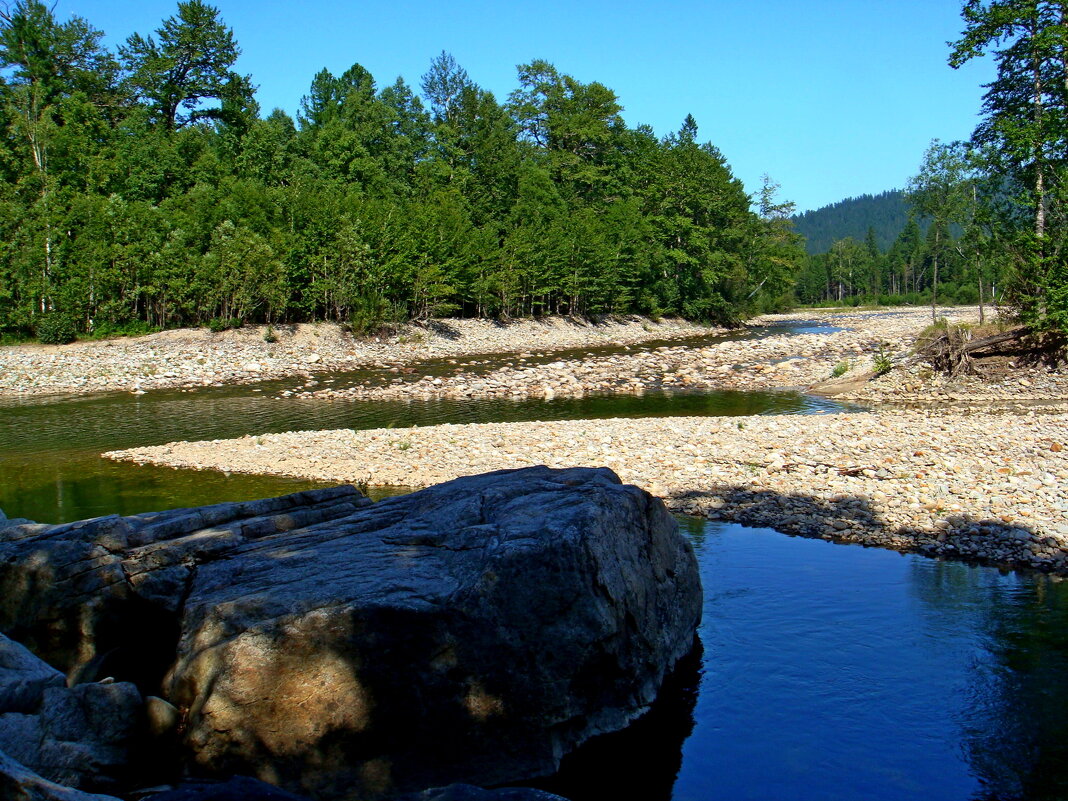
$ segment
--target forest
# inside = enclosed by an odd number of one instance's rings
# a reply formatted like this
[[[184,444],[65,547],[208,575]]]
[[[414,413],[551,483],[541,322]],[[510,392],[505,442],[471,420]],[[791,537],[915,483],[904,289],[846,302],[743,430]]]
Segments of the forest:
[[[361,333],[392,322],[451,315],[497,317],[642,313],[727,322],[786,303],[804,251],[788,220],[793,206],[777,200],[771,179],[751,197],[713,144],[699,141],[697,121],[687,114],[678,131],[659,138],[648,126],[627,127],[616,93],[598,82],[583,82],[540,59],[518,66],[516,87],[503,102],[477,85],[448,52],[432,58],[417,90],[400,78],[382,85],[358,63],[336,76],[325,69],[312,77],[295,120],[278,108],[264,115],[256,103],[254,78],[233,71],[240,47],[217,9],[198,0],[181,2],[153,33],[131,35],[114,53],[102,45],[103,33],[82,17],[63,21],[38,0],[18,0],[0,9],[0,335],[12,338],[44,332],[49,338],[130,333],[177,326],[336,320]]]
[[[979,124],[968,142],[932,142],[905,192],[910,218],[888,249],[881,248],[874,230],[870,228],[862,241],[851,235],[834,241],[825,252],[809,256],[796,284],[797,299],[810,303],[972,302],[994,300],[1035,330],[1052,334],[1061,340],[1068,334],[1068,33],[1068,3],[1063,0],[965,0],[961,14],[965,26],[959,39],[950,43],[949,66],[957,68],[976,58],[992,57],[997,77],[986,86]]]
[[[870,229],[881,252],[885,252],[904,228],[909,218],[909,206],[902,190],[892,189],[875,195],[867,194],[847,198],[817,209],[793,215],[791,219],[797,232],[805,238],[807,254],[826,253],[835,241],[851,237],[857,240],[864,240]]]

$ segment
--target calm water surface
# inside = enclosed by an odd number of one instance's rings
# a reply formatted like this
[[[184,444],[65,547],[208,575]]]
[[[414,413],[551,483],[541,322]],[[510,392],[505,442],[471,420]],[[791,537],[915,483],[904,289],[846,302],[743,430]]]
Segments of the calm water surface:
[[[444,400],[378,402],[275,398],[261,386],[185,391],[160,391],[138,396],[122,393],[40,401],[0,401],[0,507],[10,517],[20,516],[47,522],[63,522],[110,513],[125,514],[295,491],[315,484],[305,481],[142,467],[100,459],[101,451],[183,440],[221,439],[262,433],[313,429],[399,427],[445,423],[695,415],[735,415],[824,412],[844,408],[838,403],[793,392],[646,393],[642,396],[589,396],[581,399],[456,401]]]
[[[1066,799],[1068,788],[1068,582],[866,548],[784,536],[774,531],[682,518],[698,552],[705,592],[701,658],[650,716],[623,735],[606,736],[570,760],[559,779],[546,785],[578,801],[612,798],[686,801],[782,799],[821,801],[953,799]]]
[[[1068,581],[783,536],[772,531],[679,518],[698,553],[706,597],[699,655],[680,670],[652,713],[623,734],[597,739],[567,762],[552,787],[578,801],[623,798],[663,801],[770,799],[886,799],[1068,799]],[[185,439],[207,439],[283,430],[517,420],[707,414],[818,413],[835,408],[832,403],[792,393],[701,393],[522,401],[376,403],[275,400],[269,396],[294,381],[252,387],[0,403],[0,507],[10,515],[52,522],[277,494],[312,486],[311,482],[114,464],[97,457],[104,450]]]

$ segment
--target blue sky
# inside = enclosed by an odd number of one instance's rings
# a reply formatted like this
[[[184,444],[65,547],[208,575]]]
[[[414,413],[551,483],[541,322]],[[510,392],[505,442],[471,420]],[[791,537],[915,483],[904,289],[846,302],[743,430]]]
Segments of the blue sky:
[[[516,84],[515,66],[541,57],[584,82],[599,81],[617,92],[628,124],[650,124],[660,136],[677,129],[688,112],[698,120],[700,139],[717,145],[749,192],[756,191],[765,172],[782,185],[782,198],[796,201],[799,210],[816,208],[845,197],[903,186],[917,167],[930,139],[966,139],[976,124],[984,84],[994,75],[988,58],[955,71],[946,66],[947,42],[958,37],[960,0],[669,0],[658,3],[547,0],[512,2],[394,0],[389,3],[252,0],[219,0],[216,4],[243,51],[237,70],[252,75],[264,113],[279,106],[293,115],[314,74],[325,66],[337,75],[357,61],[372,72],[381,87],[401,76],[416,89],[433,56],[449,50],[475,81],[503,101]],[[149,34],[177,10],[176,0],[58,0],[57,17],[78,14],[105,31],[112,47],[134,32]]]

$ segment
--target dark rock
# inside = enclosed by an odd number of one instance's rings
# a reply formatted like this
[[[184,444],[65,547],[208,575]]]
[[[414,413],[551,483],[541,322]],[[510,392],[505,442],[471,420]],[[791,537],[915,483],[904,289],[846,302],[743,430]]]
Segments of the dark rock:
[[[466,478],[372,505],[347,518],[245,545],[230,558],[201,566],[188,597],[178,662],[171,673],[168,698],[188,712],[186,743],[203,768],[249,774],[326,797],[351,792],[361,798],[459,781],[495,784],[553,772],[564,754],[594,734],[622,728],[651,704],[666,672],[691,649],[702,605],[696,559],[662,503],[637,488],[622,485],[609,470],[533,468]]]
[[[21,634],[77,676],[131,679],[149,693],[157,688],[182,714],[183,748],[193,768],[216,775],[247,774],[316,797],[374,798],[462,781],[493,786],[553,772],[564,754],[594,735],[620,729],[650,706],[668,670],[692,648],[702,602],[695,558],[663,504],[636,487],[623,486],[610,470],[530,468],[471,477],[370,505],[350,487],[257,502],[53,526],[19,526],[0,530],[0,630]]]
[[[242,776],[236,776],[224,781],[198,780],[186,781],[171,789],[144,797],[141,801],[309,801],[303,796],[298,796],[253,778]]]
[[[0,748],[29,769],[49,780],[80,789],[117,792],[134,783],[139,776],[139,766],[135,765],[143,744],[144,728],[141,695],[130,682],[51,687],[45,689],[37,714],[8,713],[0,715]]]
[[[50,664],[69,674],[72,684],[111,676],[133,681],[147,694],[154,692],[172,661],[179,633],[180,609],[188,583],[200,562],[217,557],[248,540],[346,515],[368,500],[351,486],[303,492],[277,498],[119,517],[111,516],[58,525],[9,520],[0,525],[0,631],[19,641]]]
[[[0,797],[5,801],[118,801],[116,797],[88,793],[54,783],[36,774],[0,750]]]
[[[408,794],[393,798],[391,801],[568,801],[561,796],[535,789],[519,787],[488,790],[466,784],[453,784],[445,787],[428,789],[421,792]]]
[[[44,662],[20,644],[0,633],[0,713],[34,713],[39,709],[46,689],[50,687],[65,687],[65,676]]]

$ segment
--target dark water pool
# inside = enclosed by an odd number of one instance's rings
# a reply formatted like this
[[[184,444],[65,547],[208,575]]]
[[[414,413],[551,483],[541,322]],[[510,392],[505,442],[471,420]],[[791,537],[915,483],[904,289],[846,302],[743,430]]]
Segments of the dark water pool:
[[[832,801],[930,799],[1068,799],[1068,582],[884,551],[784,536],[771,530],[682,519],[698,551],[705,590],[701,659],[681,671],[677,684],[650,716],[623,735],[603,737],[568,762],[560,777],[547,785],[577,801],[611,798],[682,801],[784,799]]]

